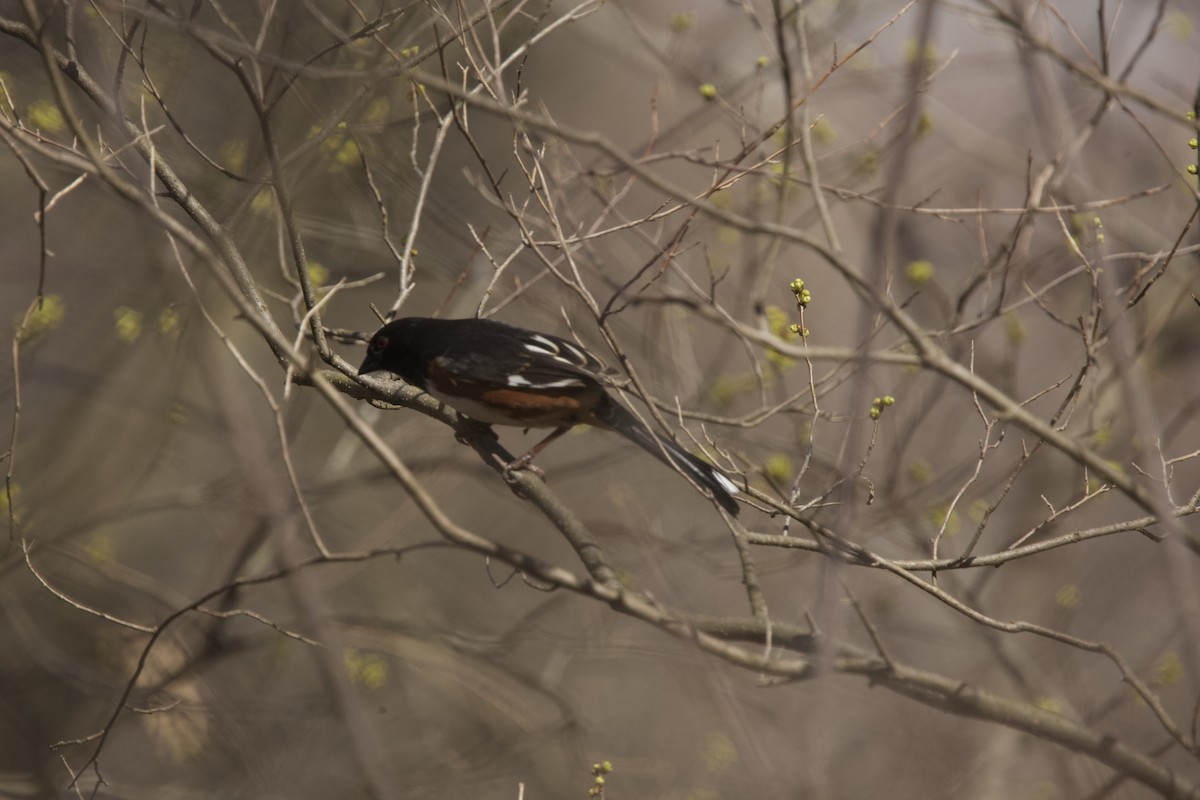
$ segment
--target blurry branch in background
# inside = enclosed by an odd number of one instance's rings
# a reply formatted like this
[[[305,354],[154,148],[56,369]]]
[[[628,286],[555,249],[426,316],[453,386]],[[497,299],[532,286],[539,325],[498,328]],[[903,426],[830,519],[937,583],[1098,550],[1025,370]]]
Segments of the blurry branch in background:
[[[1062,214],[1119,207],[1161,193],[1159,185],[1096,200],[1059,197],[1078,170],[1077,156],[1107,112],[1130,101],[1162,114],[1175,112],[1125,83],[1155,33],[1153,28],[1120,76],[1067,56],[994,4],[983,3],[1022,45],[1041,51],[1103,93],[1094,114],[1075,130],[1052,137],[1054,156],[1030,178],[1021,208],[933,208],[899,201],[904,177],[881,196],[828,184],[819,174],[809,99],[850,57],[833,58],[823,73],[802,12],[775,2],[768,25],[786,114],[760,127],[731,104],[720,107],[746,130],[739,151],[724,159],[696,151],[661,152],[657,122],[641,154],[595,130],[559,122],[553,110],[530,102],[521,71],[532,46],[598,10],[589,0],[552,19],[529,2],[502,2],[468,15],[464,6],[434,7],[421,31],[437,45],[423,52],[397,48],[384,36],[405,11],[380,15],[298,65],[264,50],[274,20],[267,13],[253,42],[225,18],[226,35],[154,3],[125,28],[101,15],[122,51],[112,94],[87,70],[69,40],[56,48],[56,20],[26,0],[27,23],[0,18],[0,32],[41,56],[54,100],[72,134],[70,145],[48,138],[19,118],[11,101],[0,118],[0,134],[38,194],[38,231],[44,275],[50,187],[36,166],[42,163],[105,186],[161,230],[206,322],[270,411],[288,486],[273,499],[272,524],[289,531],[288,503],[295,500],[314,555],[291,554],[284,566],[223,582],[149,626],[78,601],[34,568],[38,548],[21,533],[13,492],[20,417],[19,350],[33,315],[44,303],[41,282],[13,337],[14,409],[5,486],[10,532],[37,582],[76,610],[145,635],[138,662],[99,731],[84,739],[89,755],[71,771],[74,784],[90,769],[101,786],[100,757],[162,638],[177,621],[246,586],[282,582],[302,570],[454,547],[510,566],[547,587],[565,590],[654,627],[773,683],[817,678],[828,667],[934,708],[1014,728],[1086,755],[1168,797],[1200,792],[1189,779],[1096,728],[969,683],[908,666],[886,647],[887,632],[843,584],[874,651],[854,646],[843,622],[829,634],[772,615],[754,547],[812,551],[839,568],[884,572],[980,628],[1005,634],[1029,634],[1109,661],[1179,748],[1192,758],[1198,744],[1126,655],[1109,643],[986,613],[948,578],[1133,531],[1178,548],[1184,533],[1175,520],[1197,514],[1200,494],[1174,484],[1177,468],[1200,459],[1200,451],[1162,442],[1149,399],[1138,396],[1146,340],[1135,343],[1130,313],[1181,254],[1190,219],[1171,248],[1141,258],[1158,266],[1151,280],[1118,286],[1102,266],[1118,256],[1079,240]],[[800,467],[777,469],[704,430],[686,436],[745,481],[752,527],[783,524],[782,535],[751,531],[728,519],[749,615],[704,616],[626,585],[577,511],[529,472],[508,476],[514,492],[529,501],[575,550],[583,572],[552,564],[461,525],[347,398],[406,406],[449,426],[499,475],[512,457],[495,439],[410,386],[356,376],[353,365],[333,352],[322,312],[336,291],[315,282],[292,187],[302,158],[338,131],[361,103],[388,80],[409,84],[413,110],[410,164],[420,178],[404,236],[393,240],[387,199],[375,176],[385,166],[358,144],[352,162],[360,166],[396,276],[395,316],[414,290],[420,270],[414,253],[452,134],[460,136],[480,167],[473,184],[511,222],[511,251],[470,228],[493,273],[470,305],[491,314],[530,290],[530,280],[491,302],[509,267],[525,255],[591,314],[588,329],[601,336],[658,428],[673,431],[672,419],[746,430],[794,413],[811,417]],[[952,387],[973,406],[979,436],[919,558],[889,557],[866,544],[858,507],[832,521],[822,513],[842,489],[866,486],[872,504],[881,418],[895,402],[889,394],[846,411],[843,386],[857,403],[872,367],[912,369]],[[285,416],[296,382],[314,392],[404,491],[442,541],[348,552],[331,545],[318,528],[292,458]],[[942,326],[921,322],[893,282],[897,246],[882,234],[871,264],[857,262],[829,205],[833,198],[878,206],[879,214],[967,218],[1004,213],[1017,216],[1001,242],[986,243],[977,273],[946,301]],[[655,382],[616,324],[628,309],[676,307],[713,326],[747,355],[757,407],[738,415],[699,411],[655,394]],[[204,152],[171,111],[142,49],[156,25],[186,37],[235,78],[255,117],[267,165],[261,175],[224,167]],[[294,330],[283,331],[269,306],[268,279],[185,179],[177,151],[163,147],[145,109],[146,96],[156,101],[190,154],[231,181],[270,188],[287,256]],[[1078,340],[1083,351],[1076,369],[1024,399],[976,370],[975,332],[1022,309],[1035,309]],[[817,258],[845,283],[863,321],[857,341],[841,346],[810,344],[804,317],[811,297],[800,280],[791,287],[797,310],[773,315],[767,301],[788,291],[775,277],[790,246]],[[988,550],[981,545],[988,521],[1041,450],[1055,450],[1082,472],[1075,500],[1053,505],[1024,533]],[[1124,388],[1144,454],[1154,441],[1156,464],[1117,464],[1067,427],[1096,382],[1116,380]],[[749,309],[726,274],[710,269],[706,282],[680,263],[701,220],[765,241]],[[274,356],[288,385],[281,392],[255,368],[204,298],[189,270],[198,262]],[[360,82],[327,111],[313,110],[313,135],[287,138],[275,112],[310,77],[333,77],[356,73]],[[1032,287],[1021,272],[1038,217],[1054,213],[1078,264],[1054,279]],[[893,119],[908,123],[894,143],[916,140],[920,107],[913,105],[945,69],[918,51],[910,89]],[[950,527],[968,495],[982,484],[997,486],[961,553],[947,557]],[[643,246],[644,259],[630,275],[602,272],[600,246],[625,233]],[[736,186],[772,180],[770,213],[742,213],[718,198]],[[1051,290],[1076,277],[1091,282],[1089,306],[1073,320],[1055,308]],[[1085,528],[1078,520],[1109,493],[1148,513]],[[326,68],[319,61],[366,40],[379,45],[366,66]],[[139,119],[127,116],[122,79],[127,60],[144,76]],[[835,422],[857,431],[834,458],[841,469],[815,464]],[[820,232],[816,235],[793,219],[794,187],[808,187]],[[772,399],[770,385],[793,363],[804,366],[801,387]],[[307,586],[286,584],[313,601],[301,618],[322,631],[331,619]],[[512,139],[502,167],[492,133],[479,119],[507,126]],[[659,203],[637,216],[626,213],[625,199],[649,191]],[[687,184],[663,173],[682,164],[708,171]],[[344,697],[345,724],[358,733],[371,727]],[[294,639],[304,635],[248,608],[246,615]],[[1005,466],[1000,445],[1014,435],[1030,438]],[[869,46],[913,6],[911,2],[850,53]],[[1050,417],[1030,406],[1066,386]],[[356,739],[365,770],[372,770],[374,739]],[[514,45],[504,34],[531,19],[536,24]],[[129,167],[121,157],[135,150],[148,169]],[[580,182],[600,208],[579,206]],[[897,513],[897,534],[921,527]],[[385,795],[385,778],[374,777],[373,792]]]

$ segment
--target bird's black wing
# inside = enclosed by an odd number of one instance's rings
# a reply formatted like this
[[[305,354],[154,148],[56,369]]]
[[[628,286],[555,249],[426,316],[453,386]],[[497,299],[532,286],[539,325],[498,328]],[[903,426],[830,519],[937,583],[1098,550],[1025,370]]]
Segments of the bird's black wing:
[[[581,347],[560,337],[528,330],[489,320],[453,320],[454,325],[447,328],[441,351],[436,357],[439,370],[469,382],[488,382],[496,385],[529,390],[570,388],[596,385],[598,376],[607,371],[602,362]]]

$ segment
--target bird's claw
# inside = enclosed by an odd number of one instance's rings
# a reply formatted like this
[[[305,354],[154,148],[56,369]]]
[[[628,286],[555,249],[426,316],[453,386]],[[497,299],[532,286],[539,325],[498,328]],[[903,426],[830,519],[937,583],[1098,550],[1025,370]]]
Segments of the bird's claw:
[[[533,474],[545,483],[545,475],[542,469],[531,463],[531,459],[527,456],[523,456],[514,460],[504,467],[503,473],[505,480],[510,483],[515,482],[516,473],[522,471],[527,471]]]

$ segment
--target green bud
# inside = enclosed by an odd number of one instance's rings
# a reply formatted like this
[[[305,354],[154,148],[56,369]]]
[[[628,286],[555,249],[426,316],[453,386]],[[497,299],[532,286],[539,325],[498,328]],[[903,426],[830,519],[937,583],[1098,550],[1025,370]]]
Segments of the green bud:
[[[121,306],[114,310],[115,329],[117,337],[125,344],[131,344],[139,338],[142,332],[143,313],[139,311],[128,307]]]
[[[682,12],[671,15],[670,25],[673,32],[678,33],[682,33],[696,26],[696,15],[692,12]]]
[[[934,277],[935,268],[931,261],[927,260],[916,260],[908,264],[906,268],[906,275],[910,282],[919,286],[929,283]]]
[[[788,481],[794,473],[792,461],[785,453],[776,453],[769,456],[764,464],[764,470],[768,477],[778,482]]]

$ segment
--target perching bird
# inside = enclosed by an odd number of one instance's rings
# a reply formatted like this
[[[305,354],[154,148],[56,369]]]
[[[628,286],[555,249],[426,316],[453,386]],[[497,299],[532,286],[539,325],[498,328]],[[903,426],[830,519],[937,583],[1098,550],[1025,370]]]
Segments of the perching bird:
[[[555,429],[509,467],[526,467],[537,453],[576,424],[586,424],[617,432],[667,464],[676,467],[707,492],[729,513],[736,516],[738,487],[725,475],[668,439],[654,434],[606,391],[598,377],[606,371],[602,362],[577,345],[558,337],[484,319],[443,320],[428,318],[404,318],[386,324],[372,336],[359,375],[386,369],[481,424]]]

